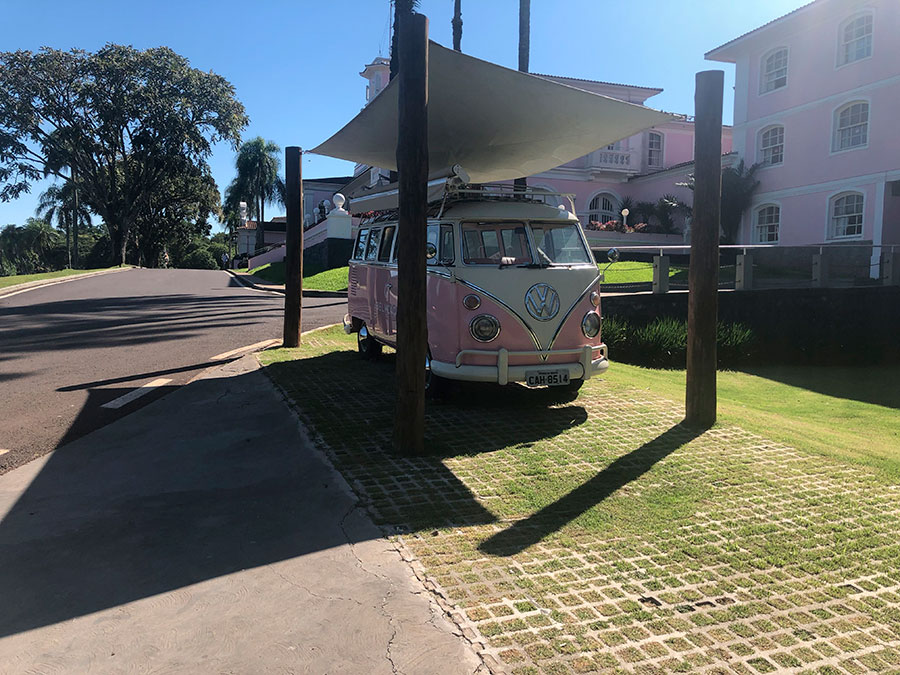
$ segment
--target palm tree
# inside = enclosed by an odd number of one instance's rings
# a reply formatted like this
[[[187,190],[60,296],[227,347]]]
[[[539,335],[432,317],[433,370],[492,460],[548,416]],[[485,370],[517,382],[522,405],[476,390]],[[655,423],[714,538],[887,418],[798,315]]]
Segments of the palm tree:
[[[454,15],[451,23],[452,27],[453,45],[453,49],[461,52],[461,43],[463,22],[461,16],[461,0],[454,0]]]
[[[73,182],[68,181],[60,185],[52,185],[40,195],[38,205],[35,212],[37,216],[48,223],[52,223],[55,217],[58,228],[65,231],[68,268],[72,266],[72,256],[71,241],[74,236],[77,245],[77,238],[78,224],[91,225],[90,212],[83,204],[79,204],[76,197],[76,189]],[[73,215],[77,210],[77,219],[73,222]]]
[[[419,0],[392,0],[394,7],[394,14],[391,47],[390,72],[389,79],[393,80],[400,68],[398,46],[397,47],[400,20],[402,16],[411,14],[419,7]]]
[[[722,170],[721,186],[720,222],[722,233],[721,239],[723,244],[732,244],[736,243],[743,214],[751,204],[753,194],[761,182],[754,177],[761,164],[757,163],[747,168],[742,158],[737,166],[729,167]],[[694,190],[694,177],[691,173],[685,182],[678,185]]]
[[[257,220],[257,248],[264,246],[264,212],[266,203],[284,203],[284,182],[279,176],[281,148],[272,141],[267,141],[260,136],[241,145],[236,160],[237,176],[229,188],[240,199],[236,201],[246,201]]]
[[[29,253],[35,260],[35,266],[42,268],[41,271],[48,271],[52,266],[47,259],[47,254],[58,241],[58,232],[45,220],[29,218],[23,230],[23,237]]]
[[[519,32],[518,55],[518,71],[527,73],[529,69],[530,41],[530,0],[519,0]],[[522,177],[514,179],[514,189],[524,191],[527,185],[527,177]]]

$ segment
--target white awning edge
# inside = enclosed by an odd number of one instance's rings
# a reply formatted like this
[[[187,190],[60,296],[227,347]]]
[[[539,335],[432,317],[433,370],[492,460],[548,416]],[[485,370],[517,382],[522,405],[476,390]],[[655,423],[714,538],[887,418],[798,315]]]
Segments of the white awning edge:
[[[675,118],[670,114],[597,94],[490,63],[430,42],[428,121],[429,164],[432,173],[460,163],[475,183],[500,181],[536,174],[564,164],[600,148]],[[396,171],[397,119],[399,82],[395,79],[351,121],[311,152]]]

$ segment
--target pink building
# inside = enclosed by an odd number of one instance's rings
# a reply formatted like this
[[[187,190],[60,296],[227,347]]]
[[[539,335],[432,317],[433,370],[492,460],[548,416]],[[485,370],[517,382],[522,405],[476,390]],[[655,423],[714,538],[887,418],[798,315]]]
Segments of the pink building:
[[[745,216],[740,240],[745,243],[774,243],[784,245],[846,242],[900,245],[900,137],[896,129],[900,105],[900,3],[895,0],[817,0],[708,52],[706,59],[735,64],[734,150],[748,165],[758,162],[763,165],[756,176],[761,181],[750,210]],[[880,252],[876,247],[871,257],[876,266]]]

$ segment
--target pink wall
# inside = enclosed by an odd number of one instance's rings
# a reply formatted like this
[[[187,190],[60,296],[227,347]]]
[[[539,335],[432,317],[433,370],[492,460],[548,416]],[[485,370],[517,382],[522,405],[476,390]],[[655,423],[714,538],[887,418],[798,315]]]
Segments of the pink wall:
[[[819,3],[783,26],[761,32],[741,48],[749,64],[747,119],[752,120],[776,113],[781,110],[834,95],[897,75],[897,64],[900,59],[900,48],[897,41],[897,32],[900,25],[900,4],[894,0],[873,0],[865,4],[835,3]],[[872,58],[837,67],[838,31],[842,21],[867,7],[874,9]],[[760,70],[762,57],[774,49],[783,46],[788,47],[788,86],[760,96]]]

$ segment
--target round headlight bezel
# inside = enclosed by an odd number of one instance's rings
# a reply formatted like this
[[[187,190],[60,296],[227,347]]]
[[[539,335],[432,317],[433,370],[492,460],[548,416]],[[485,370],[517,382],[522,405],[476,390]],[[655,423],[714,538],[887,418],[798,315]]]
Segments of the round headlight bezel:
[[[600,303],[600,294],[596,291],[592,291],[590,295],[590,300],[591,304],[595,307],[599,307]]]
[[[470,311],[474,311],[480,308],[481,304],[481,300],[479,296],[475,294],[470,293],[465,296],[462,301],[463,306]]]
[[[601,318],[596,312],[591,311],[586,313],[581,322],[581,328],[585,337],[589,339],[594,339],[600,334]]]
[[[491,314],[480,314],[472,319],[469,324],[470,335],[477,341],[481,343],[487,343],[491,342],[497,338],[501,331],[501,325],[499,320]],[[493,330],[493,335],[489,337],[479,335],[476,331],[476,325],[484,322],[489,322]]]

